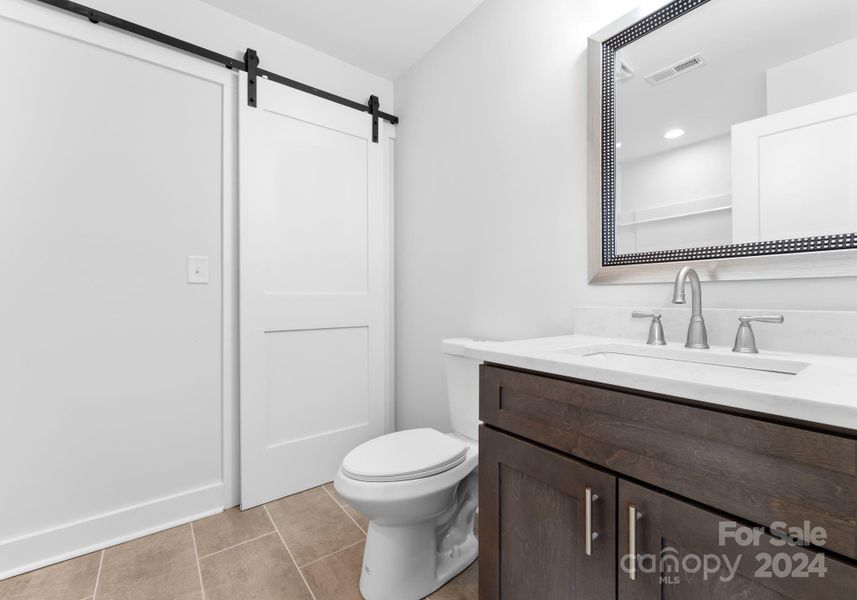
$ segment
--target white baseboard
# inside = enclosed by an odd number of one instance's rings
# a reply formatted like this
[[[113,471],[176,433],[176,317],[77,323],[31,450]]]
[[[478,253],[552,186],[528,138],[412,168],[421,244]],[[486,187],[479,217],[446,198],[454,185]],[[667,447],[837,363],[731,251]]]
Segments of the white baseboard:
[[[223,482],[132,506],[12,539],[0,540],[0,580],[173,527],[223,510],[224,491]]]

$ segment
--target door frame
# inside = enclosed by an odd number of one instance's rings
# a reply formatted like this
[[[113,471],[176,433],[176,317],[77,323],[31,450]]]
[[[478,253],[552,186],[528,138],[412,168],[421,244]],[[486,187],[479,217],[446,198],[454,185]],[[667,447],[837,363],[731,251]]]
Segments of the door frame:
[[[385,344],[386,389],[385,394],[386,413],[385,433],[395,432],[395,396],[396,392],[395,377],[395,341],[396,337],[395,324],[396,252],[395,254],[396,238],[395,183],[395,154],[397,126],[380,118],[379,123],[379,138],[385,140],[383,163],[386,170],[384,184],[384,198],[386,225],[384,229],[387,236],[386,244],[388,255],[388,281],[385,312],[387,320],[387,338]]]

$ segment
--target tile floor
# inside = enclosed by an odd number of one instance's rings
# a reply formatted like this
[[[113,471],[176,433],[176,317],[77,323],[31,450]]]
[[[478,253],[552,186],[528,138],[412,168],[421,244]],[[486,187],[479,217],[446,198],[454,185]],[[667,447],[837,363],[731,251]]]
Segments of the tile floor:
[[[358,585],[367,521],[337,495],[331,483],[243,512],[235,508],[213,516],[0,582],[0,600],[361,600]],[[430,596],[430,600],[477,600],[478,566],[474,564],[446,586]]]

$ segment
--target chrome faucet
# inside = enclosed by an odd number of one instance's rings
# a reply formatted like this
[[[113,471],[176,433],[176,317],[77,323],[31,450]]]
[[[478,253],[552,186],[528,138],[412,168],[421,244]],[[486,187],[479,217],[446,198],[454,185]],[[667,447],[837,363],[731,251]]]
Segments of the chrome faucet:
[[[679,272],[675,281],[673,304],[686,304],[685,291],[686,281],[690,278],[692,299],[692,313],[685,347],[696,349],[708,349],[707,333],[702,311],[702,300],[701,283],[696,271],[690,267],[684,267]]]

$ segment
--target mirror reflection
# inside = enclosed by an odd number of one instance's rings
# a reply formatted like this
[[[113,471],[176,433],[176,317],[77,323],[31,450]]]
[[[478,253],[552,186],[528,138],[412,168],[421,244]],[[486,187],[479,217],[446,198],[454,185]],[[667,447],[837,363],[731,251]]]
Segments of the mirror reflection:
[[[713,0],[618,50],[615,63],[616,173],[616,235],[619,254],[857,232],[857,2],[853,0]]]

